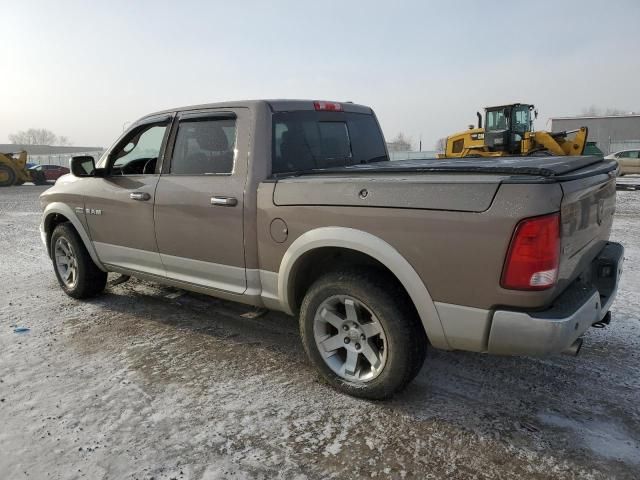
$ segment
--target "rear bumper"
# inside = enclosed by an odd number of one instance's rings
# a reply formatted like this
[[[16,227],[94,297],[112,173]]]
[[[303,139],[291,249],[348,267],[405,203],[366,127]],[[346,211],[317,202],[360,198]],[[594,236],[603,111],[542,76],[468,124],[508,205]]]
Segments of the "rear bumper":
[[[622,269],[624,249],[619,243],[609,242],[592,263],[589,271],[585,273],[554,301],[553,305],[546,310],[538,312],[530,312],[510,310],[496,310],[492,318],[488,341],[488,353],[507,355],[543,355],[557,353],[564,351],[591,326],[604,318],[615,298]]]

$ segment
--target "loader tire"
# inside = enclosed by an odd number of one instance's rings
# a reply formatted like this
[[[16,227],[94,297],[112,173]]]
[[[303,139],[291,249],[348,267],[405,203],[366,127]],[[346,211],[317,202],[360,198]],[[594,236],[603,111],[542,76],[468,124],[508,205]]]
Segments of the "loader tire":
[[[5,165],[0,165],[0,187],[11,186],[15,184],[16,179],[16,175],[13,169]]]

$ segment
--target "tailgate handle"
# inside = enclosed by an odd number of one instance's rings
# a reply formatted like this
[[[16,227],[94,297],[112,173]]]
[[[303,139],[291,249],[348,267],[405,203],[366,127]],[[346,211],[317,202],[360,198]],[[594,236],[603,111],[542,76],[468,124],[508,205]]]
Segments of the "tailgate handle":
[[[133,192],[129,195],[131,199],[141,201],[145,201],[150,199],[151,197],[149,193],[145,192]]]
[[[218,206],[236,206],[238,202],[236,198],[232,197],[231,197],[212,196],[214,197],[211,197],[211,205]]]

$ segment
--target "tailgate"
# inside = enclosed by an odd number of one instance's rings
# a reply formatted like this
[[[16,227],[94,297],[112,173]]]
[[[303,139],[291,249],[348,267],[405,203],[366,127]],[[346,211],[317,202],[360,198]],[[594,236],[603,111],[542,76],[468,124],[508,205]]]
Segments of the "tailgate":
[[[591,262],[604,247],[609,238],[615,210],[616,192],[615,178],[608,175],[596,175],[561,183],[563,198],[561,209],[562,238],[561,243],[561,257],[559,277],[559,287],[562,288],[588,268]]]

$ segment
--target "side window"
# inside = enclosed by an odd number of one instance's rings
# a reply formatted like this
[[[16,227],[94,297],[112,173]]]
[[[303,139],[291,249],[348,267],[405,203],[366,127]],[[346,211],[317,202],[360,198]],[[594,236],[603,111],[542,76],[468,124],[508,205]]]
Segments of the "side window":
[[[155,173],[156,165],[166,131],[168,125],[160,124],[150,124],[141,127],[132,131],[130,135],[123,140],[110,155],[110,173],[113,175],[128,175],[151,174]]]
[[[507,122],[503,110],[494,110],[492,111],[488,111],[486,117],[486,130],[503,130],[507,128]]]
[[[638,159],[637,158],[639,157],[640,151],[633,151],[629,152],[630,156],[629,154],[630,158]]]
[[[172,157],[170,173],[186,175],[227,174],[233,172],[236,137],[236,120],[228,118],[205,118],[203,119],[187,119],[180,121]]]
[[[630,156],[630,152],[626,151],[618,154],[617,158],[629,158]]]

